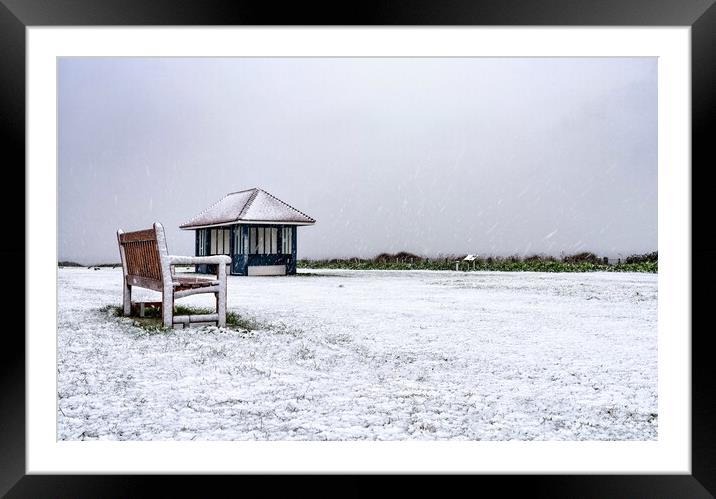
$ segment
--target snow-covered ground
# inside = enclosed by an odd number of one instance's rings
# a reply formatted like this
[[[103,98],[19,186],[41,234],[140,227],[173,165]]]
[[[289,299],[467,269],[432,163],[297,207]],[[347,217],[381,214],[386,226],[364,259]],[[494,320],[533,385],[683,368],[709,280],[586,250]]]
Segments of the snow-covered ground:
[[[99,307],[121,304],[121,270],[93,269],[59,269],[58,357],[58,439],[196,439],[200,440],[281,439],[339,440],[354,439],[582,440],[653,440],[657,438],[657,276],[652,274],[600,273],[573,274],[403,271],[306,271],[294,277],[229,277],[228,308],[263,325],[258,331],[240,332],[208,326],[152,334],[133,325],[130,319],[111,317]],[[179,301],[188,305],[213,306],[213,295],[196,296]],[[157,298],[151,291],[137,290],[134,298]]]

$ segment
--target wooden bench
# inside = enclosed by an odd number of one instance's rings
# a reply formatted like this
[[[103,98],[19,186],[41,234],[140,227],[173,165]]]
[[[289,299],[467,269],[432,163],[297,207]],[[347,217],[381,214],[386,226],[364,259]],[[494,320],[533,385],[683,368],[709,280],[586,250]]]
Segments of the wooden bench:
[[[161,309],[164,327],[172,327],[176,324],[187,325],[200,322],[216,322],[219,327],[226,326],[226,288],[227,284],[226,267],[231,261],[230,257],[221,255],[198,257],[168,255],[163,226],[159,223],[154,223],[152,228],[133,232],[124,232],[119,228],[117,235],[124,277],[123,296],[123,315],[131,315],[132,306],[131,293],[134,286],[145,288],[162,293]],[[178,316],[174,316],[174,302],[178,299],[199,293],[214,293],[216,300],[216,313]],[[174,269],[175,265],[196,265],[199,264],[211,264],[216,265],[217,278],[213,278],[177,275]]]

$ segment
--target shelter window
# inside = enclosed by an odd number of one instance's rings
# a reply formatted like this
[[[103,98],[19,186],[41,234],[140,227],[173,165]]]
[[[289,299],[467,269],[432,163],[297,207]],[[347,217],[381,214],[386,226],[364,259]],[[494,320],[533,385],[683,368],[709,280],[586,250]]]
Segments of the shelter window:
[[[292,254],[292,227],[284,227],[282,234],[282,254]]]
[[[250,248],[250,254],[256,254],[257,252],[257,228],[252,226],[249,230]]]
[[[264,227],[260,227],[256,230],[258,230],[258,234],[257,253],[264,254],[264,245],[265,241],[264,234]]]
[[[211,236],[210,241],[211,255],[230,255],[230,229],[211,229]]]
[[[278,254],[278,246],[277,242],[278,236],[278,228],[272,227],[250,227],[249,232],[249,249],[250,254]]]
[[[270,245],[266,247],[267,253],[274,254],[278,253],[277,243],[277,239],[278,229],[274,227],[270,228],[266,228],[267,236],[267,240]]]
[[[197,231],[198,243],[198,256],[207,256],[206,239],[206,229],[200,229]]]

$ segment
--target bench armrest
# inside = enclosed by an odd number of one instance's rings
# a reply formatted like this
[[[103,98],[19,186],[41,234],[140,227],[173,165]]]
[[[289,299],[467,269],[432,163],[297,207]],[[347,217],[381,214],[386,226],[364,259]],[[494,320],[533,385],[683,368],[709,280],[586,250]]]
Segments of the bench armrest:
[[[183,256],[169,255],[168,258],[170,265],[187,265],[210,264],[231,264],[231,257],[224,255],[202,256]]]

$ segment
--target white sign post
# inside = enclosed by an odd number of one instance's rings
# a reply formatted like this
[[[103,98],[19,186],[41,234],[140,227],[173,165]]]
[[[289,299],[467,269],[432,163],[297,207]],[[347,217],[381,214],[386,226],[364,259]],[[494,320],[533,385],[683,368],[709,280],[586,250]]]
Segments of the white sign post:
[[[475,268],[475,260],[477,259],[477,255],[469,254],[463,260],[463,261],[472,262],[472,267],[474,271]],[[468,264],[468,270],[469,268],[469,262]]]

